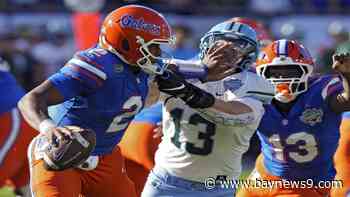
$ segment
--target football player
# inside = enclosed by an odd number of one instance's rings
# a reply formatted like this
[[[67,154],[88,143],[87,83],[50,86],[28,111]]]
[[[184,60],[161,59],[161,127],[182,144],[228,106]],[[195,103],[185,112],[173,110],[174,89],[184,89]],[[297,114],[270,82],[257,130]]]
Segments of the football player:
[[[126,160],[126,168],[129,176],[132,180],[136,186],[137,192],[142,191],[149,170],[153,168],[154,162],[154,157],[155,147],[157,147],[160,141],[158,138],[154,138],[152,133],[154,129],[158,128],[154,121],[148,118],[152,118],[159,117],[161,121],[162,113],[161,104],[150,107],[152,109],[144,109],[141,113],[140,111],[140,116],[137,115],[128,128],[125,133],[125,135],[119,145],[121,146],[123,156],[125,156]],[[238,22],[249,25],[251,27],[256,31],[259,42],[259,47],[264,46],[272,42],[271,36],[265,26],[260,22],[252,19],[240,17],[234,17],[226,22]],[[187,64],[195,66],[198,62],[195,60],[187,60],[185,61],[181,61],[180,64]],[[208,61],[209,62],[201,62],[208,66],[213,63]],[[178,61],[180,60],[175,60],[175,65]]]
[[[340,138],[338,147],[334,156],[334,162],[335,168],[337,173],[336,174],[335,180],[341,180],[343,184],[342,187],[335,188],[332,188],[331,195],[333,197],[341,196],[345,196],[350,193],[350,173],[349,169],[350,161],[349,157],[350,145],[350,134],[349,136],[350,128],[350,112],[345,112],[344,114],[343,112],[342,120],[340,128]]]
[[[120,150],[117,145],[129,123],[134,116],[142,108],[148,92],[148,73],[161,73],[163,68],[159,62],[161,53],[160,46],[170,44],[171,40],[171,30],[165,18],[156,11],[146,7],[134,5],[130,5],[116,9],[105,18],[102,27],[98,45],[87,50],[76,53],[72,59],[59,71],[23,97],[19,105],[25,117],[32,126],[50,140],[59,139],[71,135],[71,131],[64,126],[71,125],[93,129],[96,133],[97,143],[90,160],[90,165],[82,169],[76,168],[60,171],[49,171],[44,168],[43,160],[40,156],[41,138],[36,138],[32,143],[29,150],[31,167],[31,188],[34,196],[76,196],[80,194],[88,196],[136,196],[134,186],[125,173],[124,165]],[[48,116],[48,106],[59,104],[51,110],[52,117]]]
[[[241,189],[237,196],[259,196],[263,197],[274,196],[327,196],[331,188],[323,186],[320,181],[332,181],[335,174],[332,158],[338,145],[341,116],[342,112],[350,109],[348,81],[350,77],[350,54],[333,55],[333,68],[340,75],[311,76],[314,68],[314,62],[308,51],[304,46],[293,40],[278,40],[267,46],[258,57],[256,70],[258,74],[270,81],[275,86],[275,96],[271,104],[265,106],[265,113],[258,128],[258,133],[262,146],[262,153],[257,159],[255,169],[249,177],[256,184]],[[276,183],[269,187],[262,187],[256,179]]]
[[[258,50],[258,45],[255,31],[247,25],[233,22],[224,22],[215,26],[201,39],[200,50],[200,56],[201,60],[207,59],[209,52],[223,45],[229,45],[233,48],[220,52],[220,59],[226,61],[222,64],[229,64],[237,72],[218,82],[209,82],[202,84],[200,82],[180,80],[170,75],[168,83],[163,83],[163,80],[158,78],[159,89],[165,93],[163,115],[163,136],[155,157],[155,165],[148,178],[142,193],[143,197],[162,196],[232,196],[236,188],[222,188],[218,186],[214,188],[206,188],[205,183],[208,179],[234,179],[239,176],[241,169],[241,156],[248,148],[250,138],[253,134],[264,112],[261,101],[255,97],[258,93],[265,94],[264,90],[270,88],[272,94],[272,86],[265,80],[246,70],[249,65],[255,61]],[[200,87],[208,92],[199,96],[189,94],[188,91],[192,89],[204,91]]]
[[[28,189],[29,179],[29,169],[26,151],[29,144],[32,139],[36,135],[36,131],[29,126],[24,120],[16,107],[17,103],[24,94],[24,90],[18,85],[14,77],[9,72],[9,68],[7,62],[0,58],[0,87],[2,94],[0,97],[0,167],[0,188],[4,187],[7,183],[11,183],[15,188],[16,193],[21,194],[28,197],[30,193]]]
[[[124,168],[123,158],[117,145],[129,123],[142,108],[148,93],[148,85],[154,75],[162,75],[166,67],[165,63],[166,57],[160,48],[165,45],[171,44],[171,29],[164,17],[155,10],[143,6],[133,5],[127,5],[119,8],[110,13],[105,19],[103,23],[98,43],[95,47],[76,53],[72,59],[68,61],[64,67],[22,98],[19,104],[20,108],[28,122],[42,134],[33,140],[28,151],[30,157],[31,177],[31,188],[34,196],[77,196],[81,194],[85,196],[136,196],[134,186],[128,178]],[[53,144],[58,140],[72,136],[72,130],[66,126],[70,125],[83,128],[90,128],[96,132],[96,146],[86,165],[61,171],[51,171],[46,169],[42,154],[45,146],[49,143]],[[49,117],[47,108],[52,105],[56,105],[51,109]]]

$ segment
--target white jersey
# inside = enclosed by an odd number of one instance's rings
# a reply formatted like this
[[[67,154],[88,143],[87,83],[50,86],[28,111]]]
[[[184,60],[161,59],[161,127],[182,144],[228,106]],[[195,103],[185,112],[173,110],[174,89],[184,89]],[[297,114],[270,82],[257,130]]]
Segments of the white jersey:
[[[242,154],[247,151],[251,137],[256,129],[264,112],[262,101],[254,97],[254,92],[261,92],[264,103],[269,96],[265,96],[272,93],[273,89],[269,83],[255,74],[248,72],[244,72],[228,77],[221,81],[202,84],[195,84],[225,101],[231,101],[238,100],[250,106],[253,112],[239,115],[232,115],[215,111],[203,110],[196,110],[189,107],[181,100],[176,98],[171,98],[165,101],[163,112],[163,137],[155,156],[156,166],[164,169],[169,173],[175,176],[194,181],[203,182],[209,177],[225,176],[230,179],[237,179],[241,171],[241,162]]]

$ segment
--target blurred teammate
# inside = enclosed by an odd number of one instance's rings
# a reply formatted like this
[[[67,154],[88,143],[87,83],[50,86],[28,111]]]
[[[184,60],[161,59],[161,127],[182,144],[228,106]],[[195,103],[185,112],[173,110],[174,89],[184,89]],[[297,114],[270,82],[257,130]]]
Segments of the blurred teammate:
[[[32,142],[29,151],[31,167],[31,188],[34,196],[50,196],[75,197],[81,194],[85,196],[136,196],[134,186],[125,173],[124,162],[117,144],[120,140],[129,123],[143,106],[148,92],[149,74],[161,74],[165,67],[160,61],[162,60],[160,46],[171,44],[171,29],[163,16],[154,10],[143,6],[129,5],[117,9],[110,13],[105,19],[102,27],[98,45],[93,48],[76,53],[72,59],[59,71],[23,97],[20,103],[21,110],[30,124],[42,134]],[[89,165],[82,168],[75,168],[57,172],[44,169],[43,161],[39,154],[45,138],[49,140],[59,139],[66,135],[70,135],[71,131],[64,126],[73,125],[85,128],[91,128],[96,132],[97,144],[89,160]],[[53,110],[51,119],[48,115],[47,106],[58,104]]]
[[[350,193],[350,160],[349,156],[350,152],[350,112],[345,112],[344,114],[343,112],[342,120],[340,128],[340,138],[338,147],[336,152],[334,156],[334,163],[336,170],[337,174],[336,175],[335,180],[341,180],[343,184],[343,186],[338,188],[332,188],[331,197],[345,196]]]
[[[150,171],[154,166],[154,155],[160,141],[160,138],[154,136],[154,130],[159,127],[159,123],[161,123],[162,119],[162,103],[158,103],[146,108],[145,108],[138,114],[135,117],[128,127],[119,145],[121,149],[122,154],[125,158],[125,164],[127,173],[130,179],[134,182],[138,196],[140,196],[142,191],[148,175]]]
[[[28,188],[29,180],[29,169],[27,157],[27,148],[32,138],[36,135],[36,131],[27,124],[22,117],[16,107],[17,103],[24,94],[24,90],[18,85],[14,77],[9,73],[7,64],[4,60],[0,58],[0,89],[2,93],[0,97],[0,188],[4,187],[8,183],[13,184],[16,190],[16,193],[26,195],[24,196],[29,196]]]
[[[245,69],[255,60],[258,50],[258,45],[255,31],[247,25],[233,22],[224,22],[215,26],[201,39],[200,56],[202,60],[207,59],[216,60],[210,55],[210,51],[218,51],[219,47],[230,46],[229,50],[224,50],[215,54],[220,62],[231,66],[236,71],[231,75],[218,82],[196,83],[192,84],[184,81],[178,83],[174,82],[162,83],[162,80],[158,81],[160,91],[170,95],[164,99],[163,122],[163,136],[155,157],[156,163],[149,176],[142,194],[143,197],[162,196],[233,196],[234,188],[224,189],[220,187],[214,188],[206,188],[204,183],[211,177],[218,180],[237,178],[241,170],[241,157],[248,147],[250,138],[254,132],[263,113],[262,103],[253,96],[252,92],[264,94],[263,90],[269,87],[270,83]],[[195,86],[196,85],[211,93],[202,94],[201,96],[188,94],[188,90],[203,91]]]
[[[272,187],[256,187],[242,188],[237,196],[259,196],[263,197],[276,196],[302,196],[313,197],[329,195],[330,186],[322,188],[320,181],[332,181],[335,174],[332,158],[338,144],[339,136],[339,129],[342,112],[350,109],[348,82],[350,75],[350,54],[333,55],[333,69],[340,74],[311,77],[314,66],[313,60],[304,46],[292,40],[278,40],[267,46],[258,57],[257,64],[257,73],[270,81],[275,87],[275,96],[271,105],[265,105],[265,113],[258,128],[258,133],[262,146],[262,154],[257,158],[256,167],[249,178],[254,181],[258,179],[265,180],[281,180],[296,181],[297,186],[276,184]],[[300,183],[307,180],[308,182]]]

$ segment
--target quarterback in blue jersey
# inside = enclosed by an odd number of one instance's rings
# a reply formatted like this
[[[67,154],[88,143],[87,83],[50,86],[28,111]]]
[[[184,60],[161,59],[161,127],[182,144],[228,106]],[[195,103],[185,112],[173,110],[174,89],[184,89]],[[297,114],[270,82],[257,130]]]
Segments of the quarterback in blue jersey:
[[[160,45],[171,43],[171,29],[164,17],[156,11],[146,7],[134,5],[130,5],[116,9],[106,17],[102,26],[99,42],[96,47],[76,53],[73,58],[55,74],[24,96],[19,105],[25,117],[34,128],[43,134],[34,139],[29,149],[31,173],[31,188],[34,196],[62,196],[66,197],[83,195],[88,196],[136,196],[133,184],[127,177],[124,167],[123,159],[117,145],[129,123],[133,118],[143,107],[148,92],[149,74],[161,74],[164,68],[161,64],[161,54]],[[96,147],[88,160],[89,164],[84,167],[65,170],[61,172],[50,171],[44,168],[44,161],[40,156],[41,138],[52,140],[70,136],[72,131],[66,126],[71,125],[93,129],[96,134]],[[47,107],[51,105],[56,105],[50,112],[51,117],[49,117]]]
[[[136,196],[134,186],[127,176],[124,167],[123,158],[117,145],[128,125],[135,115],[143,108],[148,91],[148,85],[154,75],[163,75],[167,62],[160,45],[168,45],[172,43],[170,26],[161,14],[147,7],[135,5],[130,5],[116,9],[107,16],[103,22],[98,45],[90,49],[76,53],[59,71],[23,97],[19,104],[20,109],[31,126],[42,133],[33,140],[27,153],[30,157],[31,177],[31,188],[34,196],[62,196],[66,197],[82,195],[87,196]],[[66,126],[73,126],[92,129],[96,134],[96,147],[84,165],[57,172],[45,169],[45,158],[43,158],[43,150],[47,143],[53,144],[58,140],[72,136],[72,129]],[[185,89],[181,87],[173,88],[183,95],[183,90],[192,98],[198,98],[202,91],[196,89],[197,91]],[[47,107],[56,104],[50,111],[49,117]],[[163,81],[167,81],[168,75],[164,75]],[[208,80],[211,69],[208,65]],[[206,104],[204,98],[201,106]],[[221,73],[226,69],[220,68]]]
[[[278,40],[267,46],[262,52],[257,61],[257,73],[270,81],[275,87],[275,97],[272,104],[265,105],[265,113],[258,128],[258,133],[262,146],[262,154],[258,157],[255,169],[249,177],[254,180],[258,179],[270,181],[274,180],[276,184],[267,188],[257,186],[242,189],[237,196],[274,196],[278,195],[289,196],[328,196],[331,188],[322,186],[322,181],[330,181],[334,179],[335,173],[333,162],[333,156],[337,147],[339,138],[339,129],[342,112],[350,109],[348,82],[350,78],[350,54],[333,55],[333,68],[340,75],[311,76],[314,63],[306,48],[295,41],[289,40]],[[297,185],[291,185],[289,181],[296,181]],[[290,184],[283,184],[283,181]]]

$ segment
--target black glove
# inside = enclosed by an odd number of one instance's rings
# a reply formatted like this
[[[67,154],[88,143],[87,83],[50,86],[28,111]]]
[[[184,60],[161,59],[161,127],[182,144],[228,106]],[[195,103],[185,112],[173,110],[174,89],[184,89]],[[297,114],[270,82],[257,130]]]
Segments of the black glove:
[[[170,71],[166,71],[163,75],[160,75],[156,76],[156,81],[158,85],[160,91],[173,96],[180,98],[188,105],[192,108],[208,108],[214,105],[215,101],[215,97],[209,93],[191,84],[184,80],[184,78]]]

